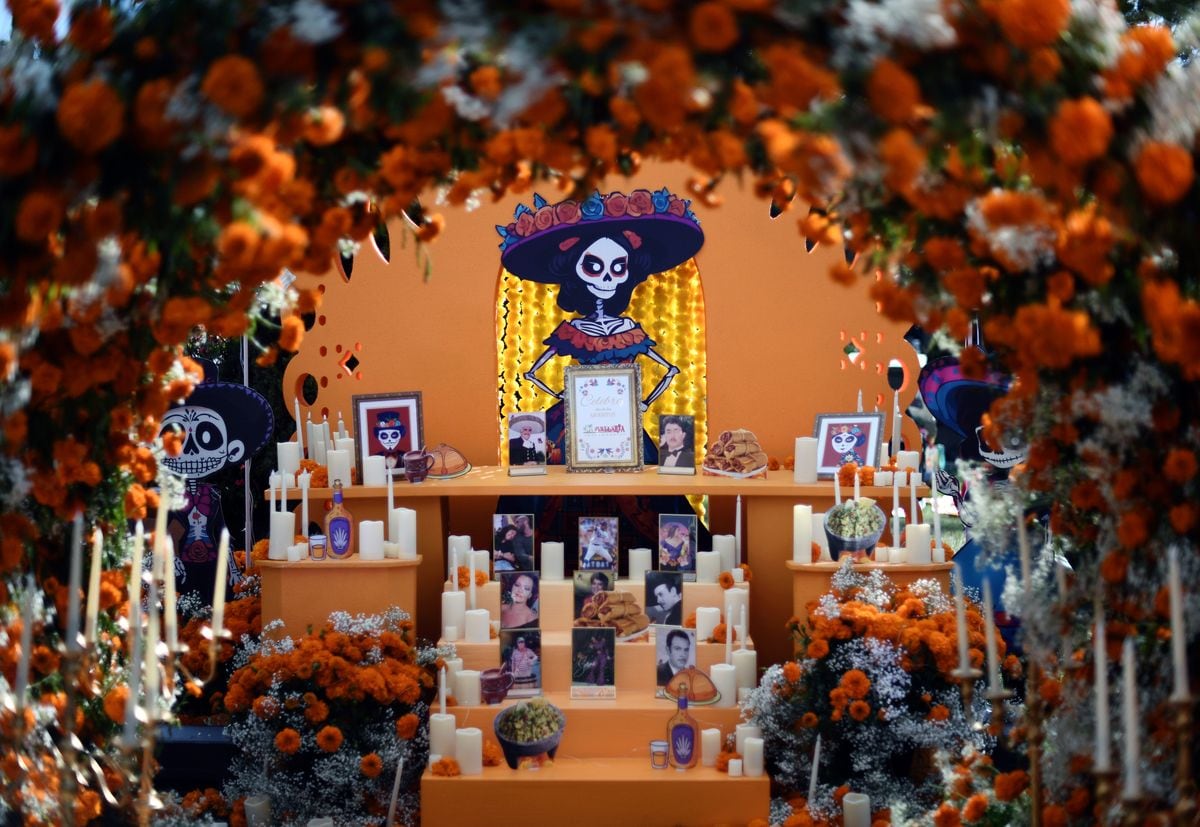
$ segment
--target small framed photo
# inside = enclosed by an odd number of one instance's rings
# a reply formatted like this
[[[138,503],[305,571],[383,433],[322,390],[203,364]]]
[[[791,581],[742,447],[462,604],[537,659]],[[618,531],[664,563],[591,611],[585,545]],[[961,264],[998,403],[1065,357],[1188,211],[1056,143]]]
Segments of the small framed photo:
[[[568,471],[640,471],[643,464],[642,447],[641,380],[640,366],[634,365],[575,365],[564,368],[564,407],[566,431],[566,462]]]
[[[601,622],[597,616],[599,607],[596,600],[596,596],[603,592],[613,591],[616,580],[616,570],[601,570],[577,570],[574,574],[574,616],[576,620],[584,622]]]
[[[508,416],[508,472],[510,476],[545,474],[547,461],[546,418],[544,411],[530,413],[513,413]]]
[[[571,699],[614,699],[616,695],[615,674],[615,651],[616,629],[610,628],[572,628],[572,669],[570,695]]]
[[[383,456],[388,474],[403,479],[404,473],[403,453],[424,447],[422,397],[420,391],[352,395],[352,402],[357,454],[355,461],[359,480],[363,480],[365,458],[369,456]]]
[[[581,517],[578,523],[579,568],[587,570],[603,569],[618,570],[618,517]]]
[[[658,565],[659,570],[666,571],[682,572],[684,581],[696,581],[696,555],[698,540],[698,520],[695,514],[680,515],[664,514],[659,516]]]
[[[696,665],[696,629],[687,629],[680,626],[658,625],[655,629],[656,659],[656,685],[660,696],[666,696],[664,691],[676,673]]]
[[[508,571],[535,571],[535,545],[534,516],[530,514],[494,514],[493,519],[493,573],[498,577],[500,573]]]
[[[651,624],[674,626],[682,626],[683,616],[683,576],[681,572],[661,571],[648,571],[645,576],[644,593],[645,612],[649,618]]]
[[[879,453],[884,425],[884,414],[880,412],[868,413],[818,414],[815,421],[814,435],[817,440],[817,471],[820,478],[831,479],[841,466],[855,462],[861,467],[879,465]]]
[[[507,697],[530,697],[540,695],[542,691],[541,632],[535,629],[526,630],[502,630],[499,635],[502,668],[506,667],[513,674],[514,681]]]
[[[662,474],[696,474],[695,429],[695,421],[693,416],[671,414],[659,416],[659,463],[658,472]]]
[[[532,571],[512,571],[499,573],[500,593],[500,621],[501,629],[516,629],[539,628],[540,622],[539,573]]]

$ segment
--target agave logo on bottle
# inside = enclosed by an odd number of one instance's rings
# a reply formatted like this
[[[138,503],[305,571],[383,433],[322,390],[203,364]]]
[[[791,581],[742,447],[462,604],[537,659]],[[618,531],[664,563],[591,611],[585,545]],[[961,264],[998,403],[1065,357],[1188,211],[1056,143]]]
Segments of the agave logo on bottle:
[[[351,529],[350,520],[343,516],[335,516],[329,522],[329,534],[328,539],[331,553],[335,556],[340,557],[349,556],[351,552]]]
[[[672,727],[671,741],[677,762],[684,765],[690,763],[694,746],[694,732],[691,726],[684,724],[678,724]]]

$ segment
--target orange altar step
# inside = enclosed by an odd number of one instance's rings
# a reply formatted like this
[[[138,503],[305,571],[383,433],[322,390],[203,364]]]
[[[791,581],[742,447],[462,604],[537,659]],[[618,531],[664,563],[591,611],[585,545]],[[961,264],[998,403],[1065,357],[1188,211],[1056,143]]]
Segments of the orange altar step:
[[[756,818],[769,817],[769,777],[732,778],[709,767],[697,766],[689,771],[650,768],[648,754],[624,758],[566,758],[561,751],[555,761],[536,769],[511,770],[508,766],[486,767],[480,776],[434,777],[427,769],[421,783],[423,825],[488,825],[516,820],[529,825],[569,824],[573,827],[610,827],[615,823],[643,825],[744,825]],[[667,712],[659,722],[665,727]]]
[[[649,740],[664,737],[666,722],[676,710],[676,702],[665,698],[655,698],[652,690],[624,690],[618,686],[616,699],[607,700],[588,700],[570,699],[567,690],[544,693],[546,700],[563,710],[567,720],[557,756],[597,760],[608,757],[639,757],[649,765]],[[518,701],[511,698],[501,704],[447,708],[455,715],[458,727],[479,727],[486,740],[496,741],[493,721],[499,713]],[[739,707],[718,707],[710,705],[691,705],[689,711],[702,729],[720,729],[723,737],[733,734],[737,724],[742,722]]]
[[[319,628],[333,611],[347,611],[353,614],[375,614],[397,606],[417,618],[417,577],[422,557],[365,561],[355,554],[345,560],[301,561],[260,560],[255,564],[262,577],[262,618],[264,626],[275,618],[284,620],[284,635],[302,635],[310,628]]]

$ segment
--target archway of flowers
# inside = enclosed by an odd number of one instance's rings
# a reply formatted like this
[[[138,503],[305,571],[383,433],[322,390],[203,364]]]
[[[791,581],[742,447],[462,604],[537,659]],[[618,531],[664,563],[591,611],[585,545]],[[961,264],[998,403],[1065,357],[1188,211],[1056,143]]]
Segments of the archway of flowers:
[[[319,295],[258,291],[286,268],[317,272],[371,234],[380,220],[405,211],[422,243],[433,240],[444,219],[416,200],[431,185],[446,185],[451,205],[522,192],[544,178],[577,195],[649,158],[685,159],[697,169],[694,198],[718,201],[724,177],[747,177],[776,210],[793,210],[800,231],[814,241],[847,244],[859,262],[834,268],[832,278],[871,292],[885,314],[962,338],[976,316],[995,358],[1015,374],[1014,392],[993,408],[987,431],[1023,430],[1031,450],[1008,500],[991,504],[997,523],[1040,504],[1049,510],[1055,552],[1072,566],[1057,586],[1048,549],[1016,604],[1026,621],[1025,655],[1047,675],[1031,702],[1058,743],[1043,759],[1048,783],[1035,810],[1049,819],[1089,821],[1098,786],[1087,772],[1095,747],[1090,709],[1093,601],[1108,606],[1107,648],[1137,644],[1145,795],[1161,810],[1176,805],[1172,686],[1151,676],[1168,673],[1172,635],[1195,644],[1198,627],[1197,390],[1200,362],[1195,166],[1200,67],[1177,58],[1197,48],[1198,25],[1131,24],[1104,0],[789,3],[754,0],[518,3],[307,0],[181,2],[73,3],[68,34],[59,40],[57,0],[10,0],[15,32],[0,61],[0,563],[5,580],[4,678],[14,682],[20,629],[10,591],[29,573],[51,607],[30,644],[44,655],[32,678],[45,703],[62,707],[63,685],[53,669],[65,614],[68,522],[79,511],[107,537],[100,682],[83,693],[81,738],[91,754],[115,749],[103,694],[125,674],[123,520],[154,508],[155,457],[159,418],[201,378],[181,348],[193,331],[263,341],[262,362],[296,346]],[[1167,549],[1177,558],[1186,589],[1183,628],[1167,622]],[[58,776],[42,747],[17,750],[50,789]],[[100,795],[86,787],[76,804],[78,821],[100,813]],[[984,368],[980,352],[963,350],[964,369]],[[18,789],[6,805],[30,813]]]

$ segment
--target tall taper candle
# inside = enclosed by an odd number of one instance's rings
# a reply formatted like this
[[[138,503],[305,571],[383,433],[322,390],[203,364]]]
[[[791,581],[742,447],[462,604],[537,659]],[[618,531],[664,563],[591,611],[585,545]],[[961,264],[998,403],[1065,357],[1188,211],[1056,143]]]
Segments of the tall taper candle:
[[[90,646],[96,642],[99,606],[101,563],[103,550],[103,539],[99,528],[94,528],[92,535],[92,553],[90,564],[89,580],[85,618],[85,645]]]
[[[138,579],[131,581],[131,585],[136,584],[138,598],[131,601],[130,615],[134,616],[136,611],[137,623],[131,623],[130,630],[129,668],[130,672],[128,682],[129,693],[126,703],[123,733],[123,740],[126,745],[132,746],[135,742],[137,723],[137,711],[140,707],[139,693],[142,685],[143,653],[143,640],[140,605],[140,591],[141,583]]]
[[[398,762],[391,793],[387,819],[385,825],[391,825],[395,824],[395,815],[397,810],[400,787],[402,782],[405,760],[406,750],[402,744],[401,753]],[[333,819],[329,819],[328,827],[334,827]]]
[[[314,424],[312,420],[311,410],[309,410],[306,417],[305,426],[306,443],[308,452],[308,458],[317,462],[318,460],[314,436],[315,435]]]
[[[299,396],[293,398],[296,428],[296,440],[299,447],[300,458],[303,458],[305,454],[304,425],[301,416]]]
[[[918,474],[914,472],[909,474],[910,492],[910,512],[908,516],[908,525],[915,525],[922,522],[917,500],[917,482]]]
[[[1124,642],[1122,657],[1123,679],[1123,696],[1124,760],[1123,799],[1137,799],[1141,797],[1142,789],[1139,770],[1140,760],[1140,721],[1138,695],[1136,683],[1136,664],[1133,637],[1127,637]]]
[[[446,710],[447,689],[446,680],[446,669],[444,665],[439,668],[439,713],[444,715]]]
[[[900,451],[901,441],[901,430],[902,422],[898,399],[898,392],[894,392],[893,397],[893,422],[891,446],[891,452],[892,456],[898,457]]]
[[[1018,514],[1016,527],[1018,543],[1020,571],[1022,588],[1027,594],[1031,586],[1031,557],[1030,548],[1023,510]]]
[[[735,529],[734,533],[735,541],[735,565],[740,567],[742,559],[742,499],[740,493],[736,499],[735,524]]]
[[[144,657],[143,674],[145,690],[145,705],[148,721],[153,722],[157,720],[157,714],[159,697],[159,674],[157,650],[160,635],[158,583],[157,579],[159,570],[158,566],[154,564],[149,582],[148,597],[149,608],[146,633],[144,643]],[[160,557],[156,550],[155,559]]]
[[[969,655],[969,641],[965,615],[965,606],[962,581],[959,568],[956,564],[952,570],[955,599],[957,642],[959,658],[959,669],[965,672],[970,669],[971,665]]]
[[[394,508],[394,480],[391,468],[385,470],[386,475],[387,495],[387,514],[392,515]],[[391,542],[398,542],[397,537],[390,533],[387,539]],[[391,527],[389,524],[389,531],[391,531]]]
[[[227,528],[223,528],[220,537],[218,549],[216,576],[214,584],[213,620],[212,627],[214,644],[216,644],[221,633],[223,625],[223,617],[225,608],[226,586],[229,552],[229,533]]]
[[[821,750],[821,737],[819,733],[816,738],[813,753],[807,799],[810,804],[810,813],[811,811],[811,803],[815,799]]]
[[[302,534],[307,540],[310,535],[308,493],[311,483],[311,474],[307,471],[305,471],[298,476],[298,485],[301,491],[301,505]]]
[[[900,513],[899,492],[899,474],[893,476],[893,498],[892,521],[892,548],[900,547],[900,543],[899,538],[900,534],[899,517]]]
[[[475,562],[474,553],[469,555],[469,606],[471,610],[477,609],[475,574]]]
[[[834,491],[835,505],[841,505],[841,495],[839,475],[835,472],[832,481]]]
[[[34,622],[34,599],[36,587],[33,575],[29,574],[25,579],[21,613],[22,619],[22,628],[20,638],[20,653],[15,678],[14,692],[15,696],[15,707],[18,712],[22,711],[25,705],[28,684],[32,649],[32,634]]]
[[[998,650],[994,617],[993,599],[991,589],[990,581],[986,576],[983,580],[983,610],[985,622],[985,635],[989,684],[989,692],[997,693],[1003,690],[1000,677]]]
[[[332,447],[336,447],[331,435],[329,422],[327,416],[323,416],[321,425],[323,448],[327,457],[328,452]]]
[[[280,511],[284,511],[288,510],[288,498],[287,494],[288,484],[288,479],[289,475],[281,472],[279,475],[281,491],[279,507],[280,505]]]
[[[1186,700],[1190,695],[1186,654],[1187,628],[1184,622],[1182,602],[1181,581],[1177,547],[1173,546],[1169,549],[1168,560],[1168,582],[1174,683],[1171,698],[1178,701]]]
[[[856,470],[854,475],[853,486],[853,492],[854,500],[857,501],[861,497],[860,488],[860,477]]]
[[[812,505],[798,504],[793,506],[793,562],[811,563],[812,526]]]
[[[174,542],[171,537],[164,535],[163,542],[163,566],[164,594],[163,611],[166,636],[165,637],[169,652],[174,653],[179,651],[178,632],[177,598],[175,572],[175,557]]]
[[[65,632],[68,650],[73,652],[79,650],[80,613],[79,594],[81,589],[82,547],[82,527],[83,517],[81,512],[77,512],[74,519],[71,535],[71,548],[70,552],[67,623]]]
[[[348,438],[348,433],[345,427],[341,410],[338,413],[338,438]]]
[[[1096,600],[1094,605],[1095,623],[1093,638],[1093,652],[1095,691],[1095,727],[1096,731],[1095,768],[1096,772],[1107,772],[1111,770],[1111,743],[1106,629],[1104,608],[1100,600]]]

